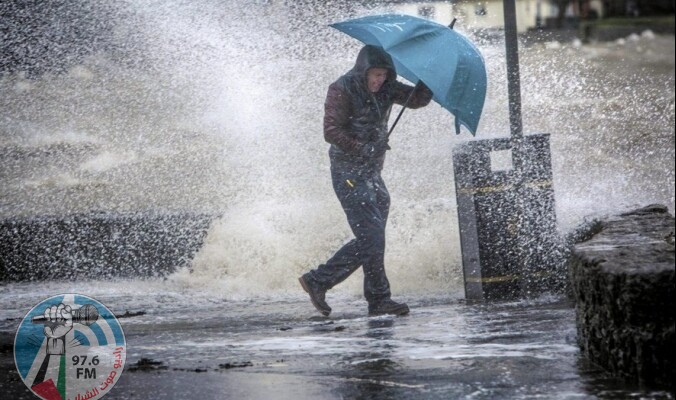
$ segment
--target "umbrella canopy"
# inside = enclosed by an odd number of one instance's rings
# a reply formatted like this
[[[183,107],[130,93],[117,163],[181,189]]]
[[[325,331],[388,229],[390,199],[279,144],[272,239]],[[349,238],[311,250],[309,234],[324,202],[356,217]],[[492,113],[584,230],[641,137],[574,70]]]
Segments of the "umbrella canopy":
[[[485,64],[481,53],[467,38],[448,27],[432,21],[407,15],[389,14],[368,16],[336,23],[329,25],[366,44],[381,47],[393,58],[397,74],[416,84],[421,80],[433,93],[433,100],[452,113],[455,117],[456,133],[460,132],[460,125],[464,126],[475,136],[483,108],[487,86],[487,78]]]

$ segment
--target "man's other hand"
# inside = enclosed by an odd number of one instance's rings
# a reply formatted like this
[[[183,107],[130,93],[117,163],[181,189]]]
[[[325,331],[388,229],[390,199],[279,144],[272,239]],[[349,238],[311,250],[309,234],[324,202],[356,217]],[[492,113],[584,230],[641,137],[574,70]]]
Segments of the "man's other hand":
[[[386,151],[391,149],[387,141],[385,140],[381,140],[373,142],[366,143],[361,147],[360,155],[364,157],[375,158],[380,157],[385,154]]]

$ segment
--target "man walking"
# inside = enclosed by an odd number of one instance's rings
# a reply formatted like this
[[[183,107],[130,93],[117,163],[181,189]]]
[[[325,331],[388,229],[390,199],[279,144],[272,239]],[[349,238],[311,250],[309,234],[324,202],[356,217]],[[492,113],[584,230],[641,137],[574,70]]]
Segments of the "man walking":
[[[390,149],[388,142],[388,120],[393,103],[404,105],[411,94],[406,107],[415,109],[428,105],[432,97],[431,91],[422,83],[416,88],[397,81],[397,76],[391,57],[379,47],[367,45],[362,48],[352,69],[329,86],[327,97],[325,102],[324,135],[326,141],[331,144],[329,152],[333,187],[344,211],[355,238],[346,244],[324,264],[300,277],[300,284],[307,293],[316,309],[326,316],[330,315],[331,309],[325,300],[325,292],[340,283],[361,266],[364,273],[364,295],[368,303],[369,316],[389,314],[402,315],[409,313],[408,305],[392,301],[389,283],[384,269],[385,231],[390,202],[389,194],[381,177],[386,151]]]

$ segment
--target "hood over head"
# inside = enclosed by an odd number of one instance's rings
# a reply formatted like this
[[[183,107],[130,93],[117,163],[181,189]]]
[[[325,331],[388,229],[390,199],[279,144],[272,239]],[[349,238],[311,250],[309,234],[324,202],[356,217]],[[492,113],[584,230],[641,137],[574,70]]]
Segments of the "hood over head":
[[[360,50],[355,64],[352,70],[353,74],[366,80],[366,74],[369,68],[384,68],[389,70],[388,75],[388,80],[392,81],[396,80],[396,71],[391,56],[379,47],[371,45],[366,45]]]

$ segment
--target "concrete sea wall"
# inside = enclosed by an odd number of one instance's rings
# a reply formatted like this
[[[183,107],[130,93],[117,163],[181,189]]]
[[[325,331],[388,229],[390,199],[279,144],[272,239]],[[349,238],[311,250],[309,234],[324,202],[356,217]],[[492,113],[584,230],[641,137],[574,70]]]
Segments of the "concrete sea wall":
[[[143,212],[139,213],[94,213],[63,216],[45,216],[7,219],[0,221],[0,281],[13,281],[86,278],[91,279],[118,277],[143,277],[164,276],[181,267],[189,265],[195,253],[201,246],[214,215],[190,213],[172,213]]]

